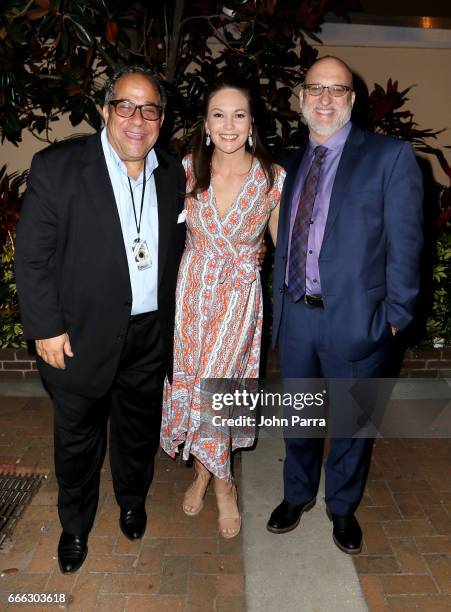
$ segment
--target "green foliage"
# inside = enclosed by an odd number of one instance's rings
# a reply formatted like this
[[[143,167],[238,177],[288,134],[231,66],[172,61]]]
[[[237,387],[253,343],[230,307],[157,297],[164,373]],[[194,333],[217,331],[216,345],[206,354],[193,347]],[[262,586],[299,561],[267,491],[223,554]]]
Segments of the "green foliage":
[[[437,251],[436,262],[433,268],[433,284],[434,288],[431,315],[427,321],[426,328],[428,339],[431,344],[438,344],[451,345],[451,327],[450,323],[451,303],[451,232],[448,227],[448,231],[441,233],[438,238],[436,244]]]
[[[14,229],[19,216],[24,194],[24,188],[27,175],[27,171],[21,173],[15,172],[8,174],[4,165],[0,170],[0,304],[0,348],[10,347],[14,348],[26,346],[22,336],[22,326],[20,322],[20,318],[14,274]]]
[[[0,170],[0,245],[6,244],[9,236],[14,233],[15,226],[18,221],[24,193],[23,189],[28,175],[28,170],[21,173],[15,172],[8,174],[6,164]]]
[[[14,246],[12,234],[10,234],[7,241],[3,246],[2,252],[0,256],[0,268],[1,272],[0,285],[0,348],[16,348],[25,347],[26,343],[23,338],[23,332],[20,317],[14,273]]]
[[[291,92],[318,54],[307,42],[306,35],[315,38],[327,11],[342,15],[359,7],[359,0],[231,0],[224,4],[209,0],[170,0],[159,2],[116,0],[19,0],[12,2],[0,0],[0,95],[4,103],[0,115],[1,137],[16,144],[20,142],[22,130],[28,130],[46,141],[50,141],[52,124],[67,113],[74,127],[84,120],[97,129],[101,124],[99,109],[103,100],[102,90],[105,79],[120,65],[141,64],[152,67],[168,85],[174,112],[165,119],[165,135],[175,149],[183,149],[193,127],[199,119],[201,94],[207,81],[213,78],[219,70],[227,66],[253,81],[269,111],[266,121],[268,143],[276,152],[298,145],[301,139],[298,114],[290,109]]]

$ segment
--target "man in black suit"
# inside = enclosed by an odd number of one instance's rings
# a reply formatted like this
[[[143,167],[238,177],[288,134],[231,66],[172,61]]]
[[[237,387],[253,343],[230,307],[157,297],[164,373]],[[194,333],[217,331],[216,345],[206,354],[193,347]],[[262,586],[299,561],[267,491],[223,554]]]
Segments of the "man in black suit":
[[[37,154],[32,161],[27,192],[17,233],[16,276],[25,336],[36,341],[39,370],[54,401],[55,470],[59,486],[58,509],[63,530],[57,551],[61,571],[74,572],[82,565],[87,553],[87,542],[98,504],[100,472],[105,453],[107,420],[110,415],[110,459],[115,495],[120,508],[120,528],[129,539],[141,538],[146,528],[145,500],[153,476],[154,458],[159,442],[163,379],[171,371],[175,291],[178,268],[185,241],[185,229],[182,215],[185,180],[182,166],[164,152],[154,149],[164,117],[165,93],[158,80],[145,69],[134,67],[118,71],[107,84],[103,114],[106,126],[101,133],[59,143]]]

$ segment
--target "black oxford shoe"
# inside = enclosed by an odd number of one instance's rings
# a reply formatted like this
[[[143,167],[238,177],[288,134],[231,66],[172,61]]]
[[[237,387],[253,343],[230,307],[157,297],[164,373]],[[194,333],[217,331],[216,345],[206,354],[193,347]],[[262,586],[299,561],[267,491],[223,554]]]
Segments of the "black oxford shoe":
[[[87,555],[88,550],[87,545],[87,535],[78,536],[69,534],[63,531],[60,538],[58,546],[58,560],[60,569],[64,573],[74,573],[81,567]]]
[[[281,504],[273,511],[267,524],[268,531],[278,534],[286,533],[296,528],[300,521],[303,512],[306,512],[314,506],[316,502],[316,498],[314,498],[303,505],[293,505],[283,500]]]
[[[354,515],[344,516],[340,516],[333,514],[327,509],[328,518],[333,522],[333,539],[335,544],[342,552],[353,555],[360,554],[362,547],[362,532],[359,523]]]
[[[141,508],[126,510],[121,508],[120,517],[120,527],[124,535],[130,540],[141,539],[145,533],[147,522],[147,516],[144,507],[139,507]]]

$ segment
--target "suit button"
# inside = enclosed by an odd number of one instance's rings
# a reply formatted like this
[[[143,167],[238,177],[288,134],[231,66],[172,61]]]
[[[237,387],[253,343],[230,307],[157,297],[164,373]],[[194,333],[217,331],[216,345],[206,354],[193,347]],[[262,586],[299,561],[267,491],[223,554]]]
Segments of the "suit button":
[[[132,305],[132,302],[130,301],[125,301],[124,304],[124,306],[129,307],[133,306]]]
[[[117,334],[117,338],[118,340],[122,340],[124,337],[124,335],[122,334]]]
[[[286,255],[282,256],[282,261],[285,261],[286,260],[286,256],[284,256]]]
[[[283,289],[281,288],[279,288],[279,293],[282,294],[283,293]]]

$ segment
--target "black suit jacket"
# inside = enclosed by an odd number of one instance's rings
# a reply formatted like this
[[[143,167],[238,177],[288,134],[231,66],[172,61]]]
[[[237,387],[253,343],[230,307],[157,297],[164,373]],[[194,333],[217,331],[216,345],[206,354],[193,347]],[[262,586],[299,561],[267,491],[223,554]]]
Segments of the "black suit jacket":
[[[48,148],[34,156],[29,176],[28,187],[17,231],[16,250],[16,278],[25,338],[33,339],[51,338],[68,331],[74,358],[66,358],[66,370],[53,369],[38,358],[38,365],[43,378],[50,383],[87,396],[101,396],[107,391],[114,378],[125,339],[132,303],[132,294],[124,242],[114,194],[98,134],[62,142]],[[176,281],[179,264],[185,241],[185,224],[176,222],[183,207],[185,176],[181,164],[162,151],[156,150],[159,166],[154,173],[158,202],[159,236],[158,265],[158,308],[169,373],[172,367],[172,352]]]

